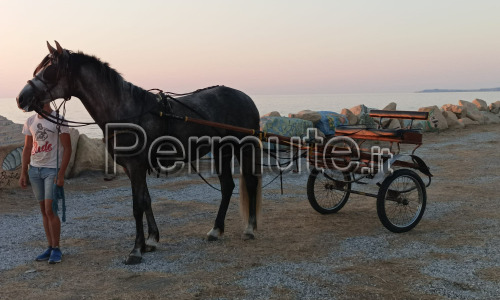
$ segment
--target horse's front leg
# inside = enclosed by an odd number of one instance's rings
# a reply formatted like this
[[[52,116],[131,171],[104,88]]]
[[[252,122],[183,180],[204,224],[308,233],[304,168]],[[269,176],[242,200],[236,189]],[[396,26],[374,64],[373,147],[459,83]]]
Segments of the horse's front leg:
[[[146,246],[145,251],[148,252],[155,251],[158,243],[159,241],[159,231],[155,221],[151,205],[151,199],[146,185],[146,189],[145,206],[146,204],[145,213],[146,217],[148,226],[148,237],[146,241]]]
[[[143,224],[143,219],[144,213],[147,207],[146,202],[147,187],[145,178],[147,173],[133,170],[129,170],[130,178],[132,187],[133,199],[133,214],[135,219],[136,225],[136,237],[134,247],[127,258],[125,262],[127,264],[137,264],[141,262],[142,258],[142,254],[146,249]]]

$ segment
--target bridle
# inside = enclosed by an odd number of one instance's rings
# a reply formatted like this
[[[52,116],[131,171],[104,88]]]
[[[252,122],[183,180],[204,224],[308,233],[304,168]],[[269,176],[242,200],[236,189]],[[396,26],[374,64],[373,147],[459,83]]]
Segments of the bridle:
[[[67,58],[64,66],[62,69],[59,65],[53,64],[54,58],[52,53],[46,56],[33,72],[33,79],[29,80],[27,82],[35,92],[35,101],[34,110],[48,121],[57,125],[69,127],[79,127],[97,124],[96,122],[81,122],[66,120],[58,116],[54,116],[43,110],[40,104],[44,96],[48,94],[52,103],[57,99],[50,93],[64,75],[67,79],[68,83],[68,87],[65,92],[63,97],[63,101],[59,107],[55,107],[55,111],[59,112],[59,110],[62,106],[65,113],[65,103],[71,99],[72,82],[70,65],[71,57],[71,52],[64,50],[63,54],[67,54]],[[44,88],[40,89],[32,80],[35,79],[43,84]]]
[[[71,99],[70,91],[71,89],[71,73],[69,63],[70,65],[71,54],[65,50],[64,50],[63,54],[67,54],[69,56],[66,60],[64,68],[59,67],[59,65],[53,64],[54,58],[52,54],[47,55],[42,61],[38,67],[34,70],[33,74],[34,78],[41,82],[44,86],[43,90],[37,87],[32,78],[26,82],[34,89],[36,97],[37,103],[40,103],[44,94],[48,94],[50,97],[50,101],[54,101],[55,99],[52,95],[51,91],[57,84],[64,74],[68,80],[68,87],[63,98],[63,99],[67,101]]]

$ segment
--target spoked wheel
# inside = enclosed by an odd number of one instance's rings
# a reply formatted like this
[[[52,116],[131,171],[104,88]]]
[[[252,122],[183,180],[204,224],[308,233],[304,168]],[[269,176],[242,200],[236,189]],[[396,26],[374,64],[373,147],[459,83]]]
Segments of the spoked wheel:
[[[337,170],[324,169],[324,170],[313,169],[309,176],[307,184],[307,191],[308,199],[312,207],[318,212],[322,214],[330,214],[339,211],[345,204],[349,198],[351,186],[350,179],[351,178],[350,173],[343,173]]]
[[[398,233],[407,232],[416,226],[419,222],[424,212],[426,205],[426,191],[425,186],[418,174],[411,170],[405,169],[401,169],[395,171],[383,181],[378,193],[377,202],[377,212],[380,220],[387,229],[393,232]]]

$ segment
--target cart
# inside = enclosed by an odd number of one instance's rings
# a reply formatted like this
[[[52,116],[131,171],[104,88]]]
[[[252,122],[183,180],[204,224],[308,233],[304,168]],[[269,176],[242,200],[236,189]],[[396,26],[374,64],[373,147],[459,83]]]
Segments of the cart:
[[[307,195],[311,206],[318,212],[322,214],[330,214],[338,212],[347,202],[351,193],[376,198],[377,214],[382,224],[389,230],[396,233],[409,231],[417,225],[422,217],[425,210],[427,198],[426,189],[430,184],[432,175],[424,161],[414,154],[416,149],[422,145],[422,130],[412,128],[413,120],[428,120],[428,112],[395,111],[371,110],[370,117],[379,118],[380,125],[384,118],[395,119],[406,119],[411,120],[407,128],[394,130],[348,126],[337,127],[335,137],[348,137],[356,141],[360,148],[367,141],[376,141],[389,144],[389,147],[377,152],[373,149],[359,148],[355,156],[349,151],[345,154],[332,154],[323,147],[315,147],[309,163],[313,166],[307,182]],[[361,186],[375,184],[378,188],[378,193],[372,193],[354,189],[355,184]],[[339,149],[353,149],[356,145],[340,139]],[[401,152],[401,144],[414,145],[413,151],[407,155]],[[416,170],[429,177],[429,182],[425,185]],[[351,162],[356,162],[355,166],[348,167]]]

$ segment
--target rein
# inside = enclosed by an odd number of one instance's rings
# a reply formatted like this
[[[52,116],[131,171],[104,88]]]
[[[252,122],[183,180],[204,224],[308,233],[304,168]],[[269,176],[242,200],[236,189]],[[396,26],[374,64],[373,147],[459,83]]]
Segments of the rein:
[[[38,107],[34,110],[45,119],[50,122],[59,126],[63,126],[67,127],[74,128],[98,124],[95,122],[81,122],[68,120],[61,118],[58,116],[54,116],[40,108],[41,107]],[[60,108],[64,103],[64,110],[65,108],[65,104],[67,100],[64,100],[62,104],[58,107]],[[64,121],[66,123],[61,123]]]
[[[59,175],[59,154],[60,136],[61,132],[60,125],[62,124],[62,120],[61,123],[56,123],[57,132],[56,163],[56,174],[54,186],[53,191],[53,200],[52,207],[53,211],[57,214],[59,207],[58,203],[60,199],[62,202],[62,221],[66,223],[66,205],[63,186],[58,186],[57,183]],[[56,116],[59,117],[59,108],[56,112]]]

